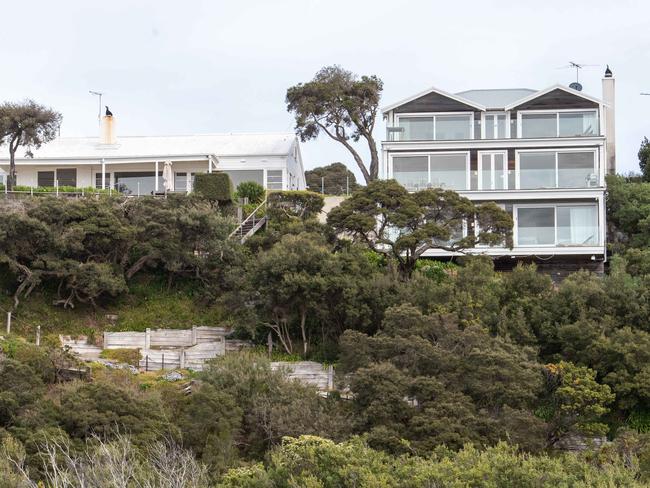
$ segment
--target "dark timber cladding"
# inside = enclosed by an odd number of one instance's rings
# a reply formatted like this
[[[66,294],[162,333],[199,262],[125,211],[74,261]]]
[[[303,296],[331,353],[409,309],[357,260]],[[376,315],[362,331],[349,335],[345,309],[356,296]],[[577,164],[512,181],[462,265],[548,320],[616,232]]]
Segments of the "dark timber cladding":
[[[431,92],[416,99],[406,103],[394,109],[394,112],[399,113],[436,112],[476,111],[476,108],[447,97],[435,92]]]
[[[599,108],[598,103],[567,92],[560,89],[555,89],[548,93],[515,107],[516,110],[526,110],[561,109]]]

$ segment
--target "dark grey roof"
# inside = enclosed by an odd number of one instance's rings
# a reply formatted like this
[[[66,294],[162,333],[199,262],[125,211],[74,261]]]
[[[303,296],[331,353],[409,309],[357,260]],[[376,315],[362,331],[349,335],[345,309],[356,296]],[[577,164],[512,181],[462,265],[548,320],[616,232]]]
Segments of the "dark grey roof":
[[[469,90],[456,93],[457,95],[484,106],[490,109],[501,109],[510,104],[526,97],[539,90],[525,88],[514,88],[510,89],[481,89]]]

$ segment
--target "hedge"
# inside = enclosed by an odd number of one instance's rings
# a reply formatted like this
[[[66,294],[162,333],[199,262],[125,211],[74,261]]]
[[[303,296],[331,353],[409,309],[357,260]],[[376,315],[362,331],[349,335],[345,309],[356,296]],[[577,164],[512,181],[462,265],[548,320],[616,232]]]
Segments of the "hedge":
[[[212,173],[203,173],[195,175],[194,188],[194,192],[198,195],[206,199],[214,202],[227,203],[232,202],[233,194],[233,186],[229,176],[226,173],[218,172]]]

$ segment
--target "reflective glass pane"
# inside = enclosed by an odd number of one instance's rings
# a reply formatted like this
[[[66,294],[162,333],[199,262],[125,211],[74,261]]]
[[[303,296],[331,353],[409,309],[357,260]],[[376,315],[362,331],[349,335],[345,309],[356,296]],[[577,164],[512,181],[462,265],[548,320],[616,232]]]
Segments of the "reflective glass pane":
[[[496,138],[505,138],[506,136],[506,116],[504,115],[497,115],[497,134]]]
[[[598,179],[594,167],[594,152],[572,152],[570,153],[558,153],[558,186],[564,188],[581,188],[598,185]]]
[[[272,190],[282,190],[283,180],[282,170],[267,170],[267,189]]]
[[[499,153],[494,155],[494,189],[505,189],[504,168],[504,155]]]
[[[261,185],[264,185],[263,170],[228,170],[221,172],[228,174],[231,180],[234,189],[236,189],[239,184],[243,182],[255,182]]]
[[[467,190],[467,169],[466,156],[463,154],[447,154],[445,155],[431,155],[431,184],[436,187],[457,190]]]
[[[485,118],[485,138],[488,139],[494,139],[495,137],[494,124],[494,116],[492,115],[486,115]]]
[[[492,189],[491,164],[491,156],[488,154],[482,154],[481,157],[481,175],[482,183],[481,190],[488,190]]]
[[[591,136],[598,135],[599,131],[598,124],[598,116],[596,111],[589,112],[579,112],[559,113],[559,128],[560,136],[568,137],[577,136]]]
[[[518,208],[518,217],[517,234],[518,240],[517,244],[521,246],[548,245],[555,244],[555,235],[554,208]]]
[[[471,117],[468,115],[442,115],[436,116],[435,133],[435,140],[453,140],[470,139],[470,123]]]
[[[56,170],[56,175],[58,186],[63,187],[63,186],[76,187],[77,185],[77,168],[70,168],[60,169],[62,168]]]
[[[115,188],[119,191],[126,194],[141,195],[153,194],[155,190],[155,172],[114,172]],[[159,190],[163,190],[164,186],[162,176],[162,172],[159,172],[158,179],[158,186]]]
[[[598,245],[599,241],[598,234],[598,209],[596,205],[587,205],[583,206],[563,207],[557,207],[558,233],[558,245],[564,245],[585,246]]]
[[[557,114],[553,113],[554,114],[522,114],[522,125],[521,129],[523,138],[548,137],[557,137]]]
[[[555,152],[537,152],[533,153],[520,153],[520,189],[546,188],[552,188],[556,186],[555,175]]]
[[[433,117],[399,117],[398,122],[399,127],[403,128],[403,132],[398,133],[400,140],[433,140]]]
[[[428,156],[413,156],[409,157],[393,157],[393,178],[409,190],[415,191],[426,188],[428,184]]]

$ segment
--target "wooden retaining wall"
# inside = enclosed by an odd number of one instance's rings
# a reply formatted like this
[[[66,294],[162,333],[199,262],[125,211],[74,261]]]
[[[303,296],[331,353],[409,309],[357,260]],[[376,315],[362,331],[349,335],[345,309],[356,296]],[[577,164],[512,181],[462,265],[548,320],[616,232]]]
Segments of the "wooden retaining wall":
[[[149,349],[153,347],[190,347],[199,344],[225,341],[225,336],[228,332],[225,328],[217,327],[204,327],[202,326],[189,329],[147,329],[143,332],[104,332],[104,349]]]
[[[334,389],[334,370],[332,365],[325,365],[311,361],[287,362],[283,361],[281,362],[271,362],[271,368],[275,370],[280,369],[284,369],[287,373],[288,378],[297,380],[303,383],[316,386],[321,391],[329,391]]]
[[[152,371],[164,369],[191,369],[199,371],[203,369],[206,362],[218,356],[225,354],[225,341],[215,342],[198,344],[187,348],[173,349],[140,349],[140,354],[141,358],[139,362],[140,368],[148,371]]]

